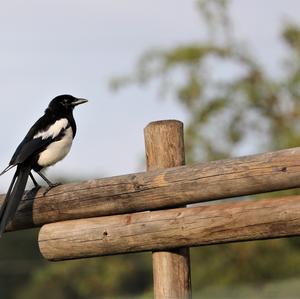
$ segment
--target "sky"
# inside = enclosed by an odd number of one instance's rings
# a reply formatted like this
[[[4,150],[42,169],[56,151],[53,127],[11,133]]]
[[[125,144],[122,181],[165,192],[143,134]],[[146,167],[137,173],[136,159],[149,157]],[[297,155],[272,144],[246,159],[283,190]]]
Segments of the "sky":
[[[187,118],[181,107],[171,99],[161,99],[153,83],[147,88],[132,86],[114,94],[108,87],[109,80],[115,76],[127,74],[133,71],[137,59],[145,50],[159,48],[169,48],[181,43],[197,41],[203,38],[204,32],[195,7],[195,1],[166,0],[162,1],[138,0],[42,0],[13,0],[0,2],[0,87],[1,95],[0,126],[0,168],[5,168],[16,147],[25,135],[30,127],[42,114],[51,99],[57,95],[67,93],[89,99],[89,103],[79,107],[75,112],[78,130],[71,152],[66,159],[48,170],[48,177],[68,176],[86,178],[94,178],[124,174],[142,170],[144,150],[143,129],[150,121],[165,119],[178,119],[183,121]],[[234,24],[236,36],[247,43],[248,47],[272,73],[278,71],[277,60],[284,55],[286,49],[280,42],[279,35],[280,29],[285,22],[299,19],[300,2],[295,0],[233,0],[230,11]],[[0,190],[5,189],[12,175],[12,172],[0,178]]]

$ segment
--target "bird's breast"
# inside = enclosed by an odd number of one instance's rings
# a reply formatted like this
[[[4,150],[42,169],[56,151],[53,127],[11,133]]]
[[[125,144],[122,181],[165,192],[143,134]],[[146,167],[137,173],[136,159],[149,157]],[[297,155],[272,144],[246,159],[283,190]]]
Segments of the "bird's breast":
[[[37,162],[39,166],[44,167],[52,166],[53,165],[64,158],[69,152],[71,148],[73,139],[73,135],[72,128],[70,127],[65,130],[64,135],[61,139],[52,143],[43,151],[39,154],[39,157]]]

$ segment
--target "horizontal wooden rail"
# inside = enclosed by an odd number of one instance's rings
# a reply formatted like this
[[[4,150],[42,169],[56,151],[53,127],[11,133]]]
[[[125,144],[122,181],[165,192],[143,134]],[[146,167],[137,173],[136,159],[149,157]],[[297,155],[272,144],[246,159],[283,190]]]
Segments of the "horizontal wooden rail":
[[[195,246],[231,242],[274,238],[300,235],[300,196],[277,199],[260,200],[223,203],[214,205],[149,212],[84,219],[54,223],[43,226],[39,235],[39,244],[42,255],[47,259],[53,261],[98,256],[143,251],[171,249],[183,246]]]
[[[300,148],[294,148],[280,151],[206,163],[200,163],[190,166],[183,166],[172,168],[126,175],[59,186],[51,190],[43,197],[43,189],[27,200],[22,202],[14,221],[10,227],[10,230],[40,226],[44,224],[58,221],[118,214],[174,207],[200,202],[286,189],[300,187]]]

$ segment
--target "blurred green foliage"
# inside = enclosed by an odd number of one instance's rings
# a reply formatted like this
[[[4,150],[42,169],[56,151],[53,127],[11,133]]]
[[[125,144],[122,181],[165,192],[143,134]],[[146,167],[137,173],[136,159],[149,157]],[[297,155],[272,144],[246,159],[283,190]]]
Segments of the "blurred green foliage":
[[[216,1],[199,1],[200,12],[207,25],[207,39],[203,41],[182,45],[166,50],[151,50],[142,56],[133,75],[115,79],[112,83],[112,87],[116,89],[130,83],[146,84],[152,79],[159,80],[161,91],[171,93],[187,112],[188,118],[186,125],[186,138],[187,152],[189,161],[209,160],[227,157],[234,155],[247,145],[253,151],[262,151],[297,146],[300,134],[299,116],[300,112],[300,43],[300,29],[295,25],[287,23],[282,32],[282,38],[287,50],[287,56],[285,60],[280,62],[282,69],[281,73],[274,75],[267,72],[249,52],[246,46],[241,41],[234,39],[233,29],[229,18],[226,14],[227,1]]]
[[[295,24],[286,24],[281,34],[282,40],[286,47],[286,59],[280,62],[282,72],[278,74],[269,74],[258,62],[242,42],[234,38],[234,30],[227,12],[230,2],[223,0],[197,1],[201,18],[207,29],[206,39],[166,50],[152,50],[142,56],[133,75],[117,79],[112,82],[113,88],[119,88],[127,84],[137,83],[143,85],[154,79],[159,80],[162,93],[170,93],[185,110],[188,116],[186,127],[186,140],[188,161],[216,159],[238,154],[245,147],[255,151],[271,150],[299,145],[300,135],[300,30]],[[151,260],[150,254],[140,254],[99,258],[50,264],[41,260],[36,249],[36,234],[20,232],[8,236],[1,240],[0,255],[0,297],[8,299],[53,299],[140,298],[144,299],[151,298],[152,279]],[[193,291],[196,298],[299,298],[300,287],[300,242],[298,238],[285,239],[202,247],[191,249]],[[19,258],[26,261],[23,265]]]
[[[32,277],[32,281],[30,285],[19,292],[16,298],[21,299],[43,298],[44,299],[63,299],[68,298],[72,299],[91,298],[131,298],[136,295],[147,292],[149,285],[149,273],[151,273],[151,259],[150,254],[136,254],[125,257],[119,256],[72,261],[50,264],[46,267],[36,271]],[[50,292],[45,292],[48,288]]]

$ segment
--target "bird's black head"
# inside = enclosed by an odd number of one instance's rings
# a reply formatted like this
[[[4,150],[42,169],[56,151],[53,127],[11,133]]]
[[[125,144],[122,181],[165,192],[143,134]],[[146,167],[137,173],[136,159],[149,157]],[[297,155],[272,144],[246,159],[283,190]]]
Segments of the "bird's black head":
[[[75,106],[88,102],[86,99],[81,98],[77,98],[71,95],[60,95],[56,97],[50,102],[50,103],[47,110],[53,111],[57,112],[68,113],[72,112]]]

